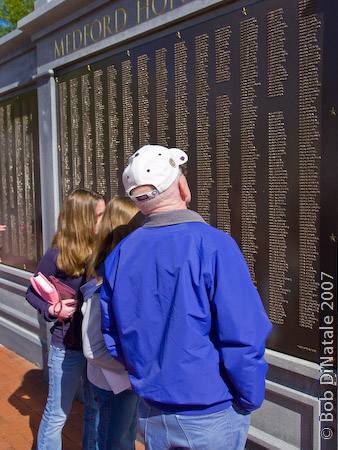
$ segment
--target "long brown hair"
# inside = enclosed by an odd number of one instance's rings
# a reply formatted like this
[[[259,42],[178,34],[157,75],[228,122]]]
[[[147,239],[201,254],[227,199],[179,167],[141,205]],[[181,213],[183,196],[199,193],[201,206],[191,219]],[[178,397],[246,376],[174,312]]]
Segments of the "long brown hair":
[[[117,196],[108,202],[100,225],[97,241],[94,246],[93,255],[89,263],[87,271],[87,279],[94,275],[97,278],[96,270],[105,260],[111,252],[122,239],[141,225],[145,216],[139,211],[137,206],[133,203],[129,197]]]
[[[59,213],[57,230],[52,241],[52,246],[58,248],[57,266],[68,275],[76,277],[82,275],[85,271],[88,260],[92,252],[95,236],[95,227],[97,219],[95,212],[96,206],[99,200],[104,200],[101,195],[89,189],[77,187],[71,192],[63,202]]]
[[[129,197],[123,196],[116,196],[107,203],[105,211],[103,215],[98,234],[98,238],[97,243],[101,240],[106,236],[114,229],[121,225],[126,225],[139,210],[139,209],[135,204]]]

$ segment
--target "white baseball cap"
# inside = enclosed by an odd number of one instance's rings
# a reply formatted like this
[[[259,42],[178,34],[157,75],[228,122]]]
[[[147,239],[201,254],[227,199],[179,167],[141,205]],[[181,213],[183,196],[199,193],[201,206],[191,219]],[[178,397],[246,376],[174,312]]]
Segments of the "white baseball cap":
[[[179,172],[179,166],[187,162],[188,158],[187,154],[183,151],[177,148],[168,148],[157,145],[145,145],[136,152],[129,158],[128,165],[125,169],[122,176],[122,180],[127,194],[131,197],[131,191],[137,187],[145,185],[152,185],[155,189],[149,193],[135,197],[139,200],[144,200],[148,198],[154,197],[169,188],[176,178]]]

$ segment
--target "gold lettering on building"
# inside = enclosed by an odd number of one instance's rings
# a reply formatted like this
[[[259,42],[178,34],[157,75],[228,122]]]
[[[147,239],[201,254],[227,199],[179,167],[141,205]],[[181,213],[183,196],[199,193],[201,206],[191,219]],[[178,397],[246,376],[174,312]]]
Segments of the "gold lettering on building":
[[[70,46],[69,37],[70,39],[71,34],[69,33],[66,34],[66,40],[65,38],[66,44],[66,54],[67,54],[71,53]]]
[[[126,11],[122,8],[118,8],[120,9],[115,10],[115,31],[116,33],[120,32],[125,28],[127,19],[127,15]],[[122,25],[119,26],[120,21],[118,17],[122,15],[120,14],[121,12],[123,17],[123,21]]]
[[[123,8],[117,8],[109,14],[106,14],[101,17],[94,18],[90,23],[86,23],[81,27],[70,31],[54,40],[54,59],[58,59],[89,45],[123,31],[127,25],[128,16],[127,11]],[[173,10],[175,7],[185,3],[185,0],[136,0],[136,11],[137,25],[144,21],[148,21],[151,17],[159,16],[169,10]],[[134,24],[129,23],[129,27]]]
[[[137,23],[139,24],[141,21],[141,11],[146,10],[146,20],[149,20],[149,0],[145,0],[146,2],[145,6],[140,7],[140,0],[137,0]]]
[[[84,27],[84,31],[83,35],[84,39],[84,45],[86,48],[87,44],[87,38],[89,35],[88,31],[89,25],[90,24],[85,24]]]
[[[102,29],[102,25],[100,20],[99,19],[95,19],[92,23],[90,29],[90,37],[92,41],[93,42],[97,42],[101,39]],[[94,33],[96,33],[96,36],[94,36]]]
[[[57,41],[54,41],[54,59],[56,59],[62,56],[64,56],[64,47],[63,38],[61,38],[60,42],[60,46],[59,46]]]
[[[79,29],[77,29],[73,31],[73,51],[75,51],[79,49],[81,47],[82,43],[82,31]],[[77,40],[77,36],[78,34],[78,38]]]
[[[105,15],[101,18],[96,18],[90,23],[84,24],[82,28],[78,28],[64,35],[54,41],[54,60],[74,52],[93,43],[95,43],[116,33],[120,32],[125,28],[127,21],[127,13],[123,8],[119,8],[114,11],[112,15]]]
[[[160,15],[165,11],[167,4],[167,0],[162,0],[163,4],[163,6],[161,10],[159,11],[156,10],[156,8],[154,0],[152,2],[152,10],[155,15]]]
[[[138,24],[142,22],[142,18],[145,20],[149,20],[150,16],[150,9],[149,0],[137,0],[137,22]],[[151,9],[154,14],[158,16],[164,13],[167,9],[168,4],[168,0],[151,0]],[[170,10],[174,9],[174,0],[170,0]],[[181,3],[184,3],[185,0],[180,0]]]
[[[110,28],[110,17],[109,15],[105,15],[103,18],[103,35],[105,39],[107,36],[107,30],[110,35],[114,34],[113,33]],[[116,12],[115,13],[116,15]]]

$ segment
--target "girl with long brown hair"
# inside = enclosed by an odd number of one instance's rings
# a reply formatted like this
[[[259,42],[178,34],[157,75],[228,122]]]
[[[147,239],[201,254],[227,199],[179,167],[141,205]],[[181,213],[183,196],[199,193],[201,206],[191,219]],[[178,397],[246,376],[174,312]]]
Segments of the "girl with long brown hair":
[[[142,224],[144,217],[134,203],[127,197],[114,197],[107,205],[100,227],[97,240],[88,270],[90,281],[81,288],[84,299],[82,309],[83,317],[82,330],[84,354],[88,360],[87,373],[91,388],[99,410],[98,437],[98,450],[135,450],[135,444],[137,420],[136,415],[138,396],[130,388],[129,376],[124,367],[110,356],[105,345],[101,331],[100,292],[102,280],[101,276],[105,259],[122,239]]]
[[[62,446],[62,430],[70,410],[76,392],[81,379],[83,385],[84,417],[83,450],[96,450],[96,424],[97,408],[90,391],[85,369],[86,361],[82,351],[81,327],[82,317],[81,313],[82,297],[80,288],[86,281],[86,266],[91,255],[97,230],[105,208],[105,202],[102,196],[91,190],[83,188],[76,188],[67,197],[62,204],[59,216],[57,229],[50,248],[46,252],[39,263],[36,273],[40,272],[47,278],[52,275],[75,291],[74,299],[61,300],[60,307],[56,308],[45,301],[36,293],[31,284],[27,290],[26,299],[42,316],[48,322],[54,322],[51,331],[52,335],[48,361],[49,373],[49,392],[46,405],[39,429],[37,441],[37,450],[60,450]]]

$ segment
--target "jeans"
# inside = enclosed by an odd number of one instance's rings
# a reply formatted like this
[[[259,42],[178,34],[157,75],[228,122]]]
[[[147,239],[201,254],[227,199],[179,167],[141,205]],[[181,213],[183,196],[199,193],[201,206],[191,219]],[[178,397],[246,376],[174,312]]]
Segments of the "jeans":
[[[137,431],[137,408],[139,397],[133,391],[129,390],[124,391],[116,395],[111,391],[104,390],[96,386],[91,383],[93,395],[98,405],[99,413],[98,436],[98,446],[99,450],[134,450]]]
[[[97,425],[98,417],[97,406],[92,396],[91,390],[86,375],[86,360],[81,351],[69,350],[60,349],[51,345],[50,349],[48,362],[49,372],[49,391],[47,401],[38,432],[37,445],[38,450],[62,450],[62,430],[71,409],[72,403],[81,379],[83,390],[84,414],[83,447],[84,450],[97,450]]]
[[[246,442],[250,421],[250,414],[241,414],[235,411],[232,406],[219,412],[210,414],[190,416],[164,412],[148,405],[145,401],[141,401],[139,408],[139,432],[145,442],[145,450],[181,450],[185,449],[204,450],[243,450]]]

